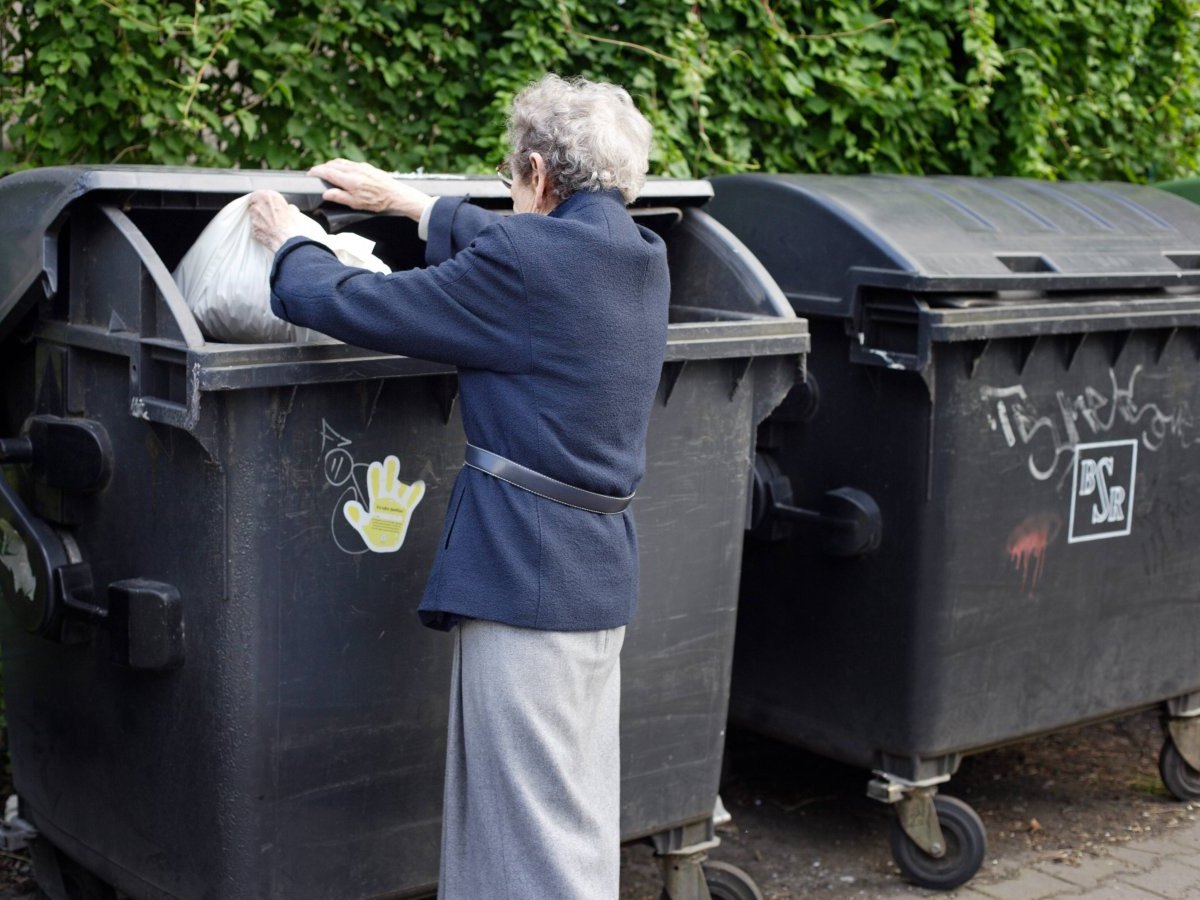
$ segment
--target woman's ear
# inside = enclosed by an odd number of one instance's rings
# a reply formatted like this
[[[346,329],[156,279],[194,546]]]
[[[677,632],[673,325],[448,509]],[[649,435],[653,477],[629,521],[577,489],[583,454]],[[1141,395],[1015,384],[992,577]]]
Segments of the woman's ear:
[[[547,169],[543,157],[538,152],[533,152],[528,155],[531,166],[530,180],[533,193],[532,204],[532,211],[536,213],[543,213],[548,212],[556,205],[553,200]]]

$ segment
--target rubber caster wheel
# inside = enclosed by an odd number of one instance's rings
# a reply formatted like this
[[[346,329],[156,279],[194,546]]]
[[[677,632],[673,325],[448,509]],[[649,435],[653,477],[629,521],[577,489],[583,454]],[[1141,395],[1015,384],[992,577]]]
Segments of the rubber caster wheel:
[[[716,861],[711,861],[703,865],[705,878],[712,900],[763,900],[763,896],[755,883],[748,874],[736,866]]]
[[[706,886],[712,900],[764,900],[763,896],[752,878],[738,867],[723,862],[709,861],[702,866]],[[660,900],[672,900],[665,889],[660,893]]]
[[[951,890],[969,881],[981,867],[986,853],[986,831],[980,818],[970,806],[952,797],[936,795],[933,802],[946,845],[946,853],[940,858],[933,857],[918,847],[904,831],[897,817],[893,820],[890,841],[894,861],[908,880],[918,886],[935,890]]]
[[[1183,758],[1172,740],[1166,739],[1161,749],[1158,762],[1160,776],[1165,786],[1172,796],[1181,801],[1191,801],[1200,800],[1200,773]]]

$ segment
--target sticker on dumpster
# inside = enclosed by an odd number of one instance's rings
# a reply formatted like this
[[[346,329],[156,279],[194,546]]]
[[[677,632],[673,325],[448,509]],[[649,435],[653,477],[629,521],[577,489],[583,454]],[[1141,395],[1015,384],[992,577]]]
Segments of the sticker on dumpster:
[[[327,483],[335,487],[345,487],[336,504],[331,525],[334,542],[343,551],[351,554],[396,552],[402,547],[414,511],[424,497],[426,484],[421,479],[408,484],[400,480],[400,460],[394,454],[368,464],[356,463],[348,448],[353,443],[339,434],[323,420],[322,425],[322,464]],[[347,522],[359,536],[363,546],[348,546],[345,537],[339,533],[344,527]]]
[[[0,519],[0,568],[7,572],[11,587],[17,596],[29,602],[34,602],[37,582],[30,562],[26,545],[10,523]]]
[[[1075,449],[1073,485],[1068,542],[1073,543],[1127,535],[1131,533],[1138,444],[1137,440],[1078,444]]]

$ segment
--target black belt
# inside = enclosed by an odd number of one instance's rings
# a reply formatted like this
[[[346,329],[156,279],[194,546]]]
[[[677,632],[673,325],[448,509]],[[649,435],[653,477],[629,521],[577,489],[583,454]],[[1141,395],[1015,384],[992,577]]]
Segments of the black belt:
[[[544,475],[501,456],[468,443],[465,452],[465,464],[469,466],[543,498],[572,507],[595,513],[609,515],[621,513],[628,507],[634,496],[616,497],[597,493],[573,486]]]

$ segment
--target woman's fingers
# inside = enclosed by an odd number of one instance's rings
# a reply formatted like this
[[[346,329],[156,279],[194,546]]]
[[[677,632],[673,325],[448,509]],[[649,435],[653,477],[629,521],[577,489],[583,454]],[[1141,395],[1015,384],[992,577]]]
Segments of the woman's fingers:
[[[363,180],[371,177],[386,176],[382,171],[368,164],[338,158],[313,166],[307,174],[335,182],[340,182],[346,180]]]
[[[357,179],[353,173],[338,165],[334,161],[315,166],[309,170],[308,174],[317,177],[334,184],[345,186],[348,181]]]
[[[250,220],[252,237],[270,249],[276,249],[289,237],[288,223],[291,215],[287,201],[277,192],[269,190],[259,190],[250,195],[248,208]]]
[[[398,212],[417,221],[431,200],[429,195],[396,181],[392,175],[370,164],[338,158],[313,166],[308,174],[322,179],[333,186],[323,193],[323,199],[353,208],[375,212]]]
[[[339,188],[332,188],[325,191],[322,196],[324,200],[342,205],[351,206],[354,198],[350,193]]]
[[[320,178],[334,186],[323,194],[324,199],[354,208],[381,211],[379,204],[379,186],[363,169],[363,165],[340,159],[336,159],[316,166],[309,170],[310,175]]]

